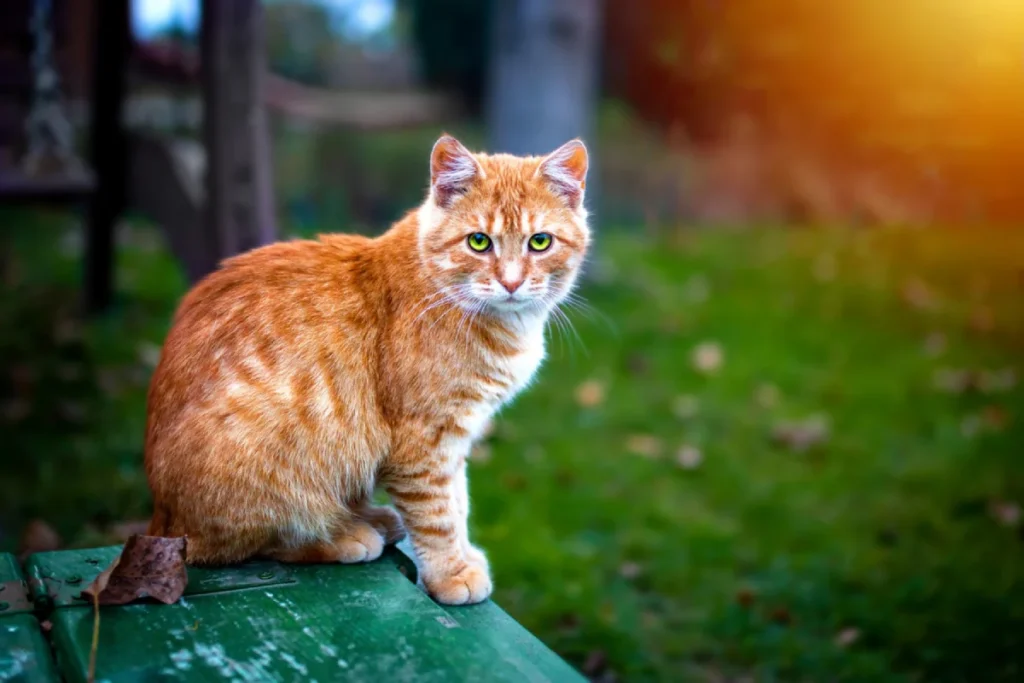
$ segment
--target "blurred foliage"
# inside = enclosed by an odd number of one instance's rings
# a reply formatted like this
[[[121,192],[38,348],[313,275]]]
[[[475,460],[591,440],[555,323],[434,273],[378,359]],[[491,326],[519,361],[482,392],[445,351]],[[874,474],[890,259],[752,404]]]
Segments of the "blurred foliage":
[[[323,85],[330,70],[330,63],[339,35],[333,27],[327,9],[320,3],[304,1],[300,2],[273,2],[265,4],[266,47],[270,68],[280,75],[310,84]]]
[[[425,81],[428,85],[456,92],[462,96],[469,111],[478,115],[482,111],[485,94],[485,80],[490,59],[491,11],[494,0],[398,0],[410,11],[412,38],[417,48]]]

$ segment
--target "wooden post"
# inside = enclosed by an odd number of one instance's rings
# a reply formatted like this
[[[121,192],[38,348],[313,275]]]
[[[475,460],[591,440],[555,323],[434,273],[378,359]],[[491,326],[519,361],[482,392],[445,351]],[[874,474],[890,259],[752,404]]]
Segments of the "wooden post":
[[[216,240],[217,252],[222,258],[274,241],[277,237],[271,170],[268,124],[263,102],[263,75],[265,70],[263,9],[259,0],[205,0],[202,4],[201,62],[204,105],[204,140],[207,153],[206,232]]]
[[[93,103],[92,110],[91,161],[96,177],[96,188],[89,205],[85,260],[85,303],[89,312],[97,312],[107,307],[112,298],[113,280],[115,227],[126,203],[126,178],[127,148],[125,132],[122,123],[122,109],[125,91],[125,69],[130,47],[130,0],[104,0],[95,4],[94,23]]]

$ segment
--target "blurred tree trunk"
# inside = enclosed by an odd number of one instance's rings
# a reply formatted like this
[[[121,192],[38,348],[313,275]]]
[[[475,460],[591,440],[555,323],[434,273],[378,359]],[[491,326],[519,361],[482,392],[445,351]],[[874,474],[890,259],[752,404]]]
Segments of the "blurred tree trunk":
[[[489,147],[491,151],[524,155],[548,153],[575,136],[584,138],[593,153],[592,133],[598,95],[600,22],[603,0],[495,0],[488,100]],[[592,175],[587,184],[591,198],[596,178]]]
[[[265,35],[262,4],[256,0],[218,0],[202,3],[201,52],[204,110],[204,139],[207,153],[206,232],[216,240],[218,260],[277,240],[276,216],[271,173],[269,129],[264,105]]]

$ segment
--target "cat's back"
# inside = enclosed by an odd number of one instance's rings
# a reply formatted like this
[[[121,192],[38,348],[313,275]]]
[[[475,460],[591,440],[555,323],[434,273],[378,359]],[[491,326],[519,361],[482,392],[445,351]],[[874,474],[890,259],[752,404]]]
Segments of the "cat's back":
[[[357,235],[328,235],[316,240],[297,240],[273,243],[226,259],[218,270],[211,273],[193,287],[184,298],[175,316],[175,324],[189,316],[211,314],[221,317],[232,312],[238,304],[261,306],[282,303],[281,297],[291,297],[293,304],[329,293],[343,297],[361,263],[371,240]]]
[[[270,244],[228,259],[189,291],[176,312],[151,385],[151,402],[159,404],[162,397],[185,398],[179,394],[200,392],[227,377],[242,377],[250,384],[263,386],[265,381],[309,360],[304,355],[320,355],[327,348],[357,352],[373,325],[374,306],[368,300],[364,281],[369,275],[368,238],[351,235],[329,235],[316,240],[299,240]]]

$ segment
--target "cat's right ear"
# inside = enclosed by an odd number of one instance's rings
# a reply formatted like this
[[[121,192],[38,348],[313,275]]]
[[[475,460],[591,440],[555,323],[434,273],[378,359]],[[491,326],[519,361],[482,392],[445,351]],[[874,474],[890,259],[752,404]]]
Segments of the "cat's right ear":
[[[437,141],[432,150],[430,163],[431,177],[431,194],[438,207],[446,208],[467,191],[476,179],[483,176],[483,170],[471,152],[452,136],[444,133]]]

